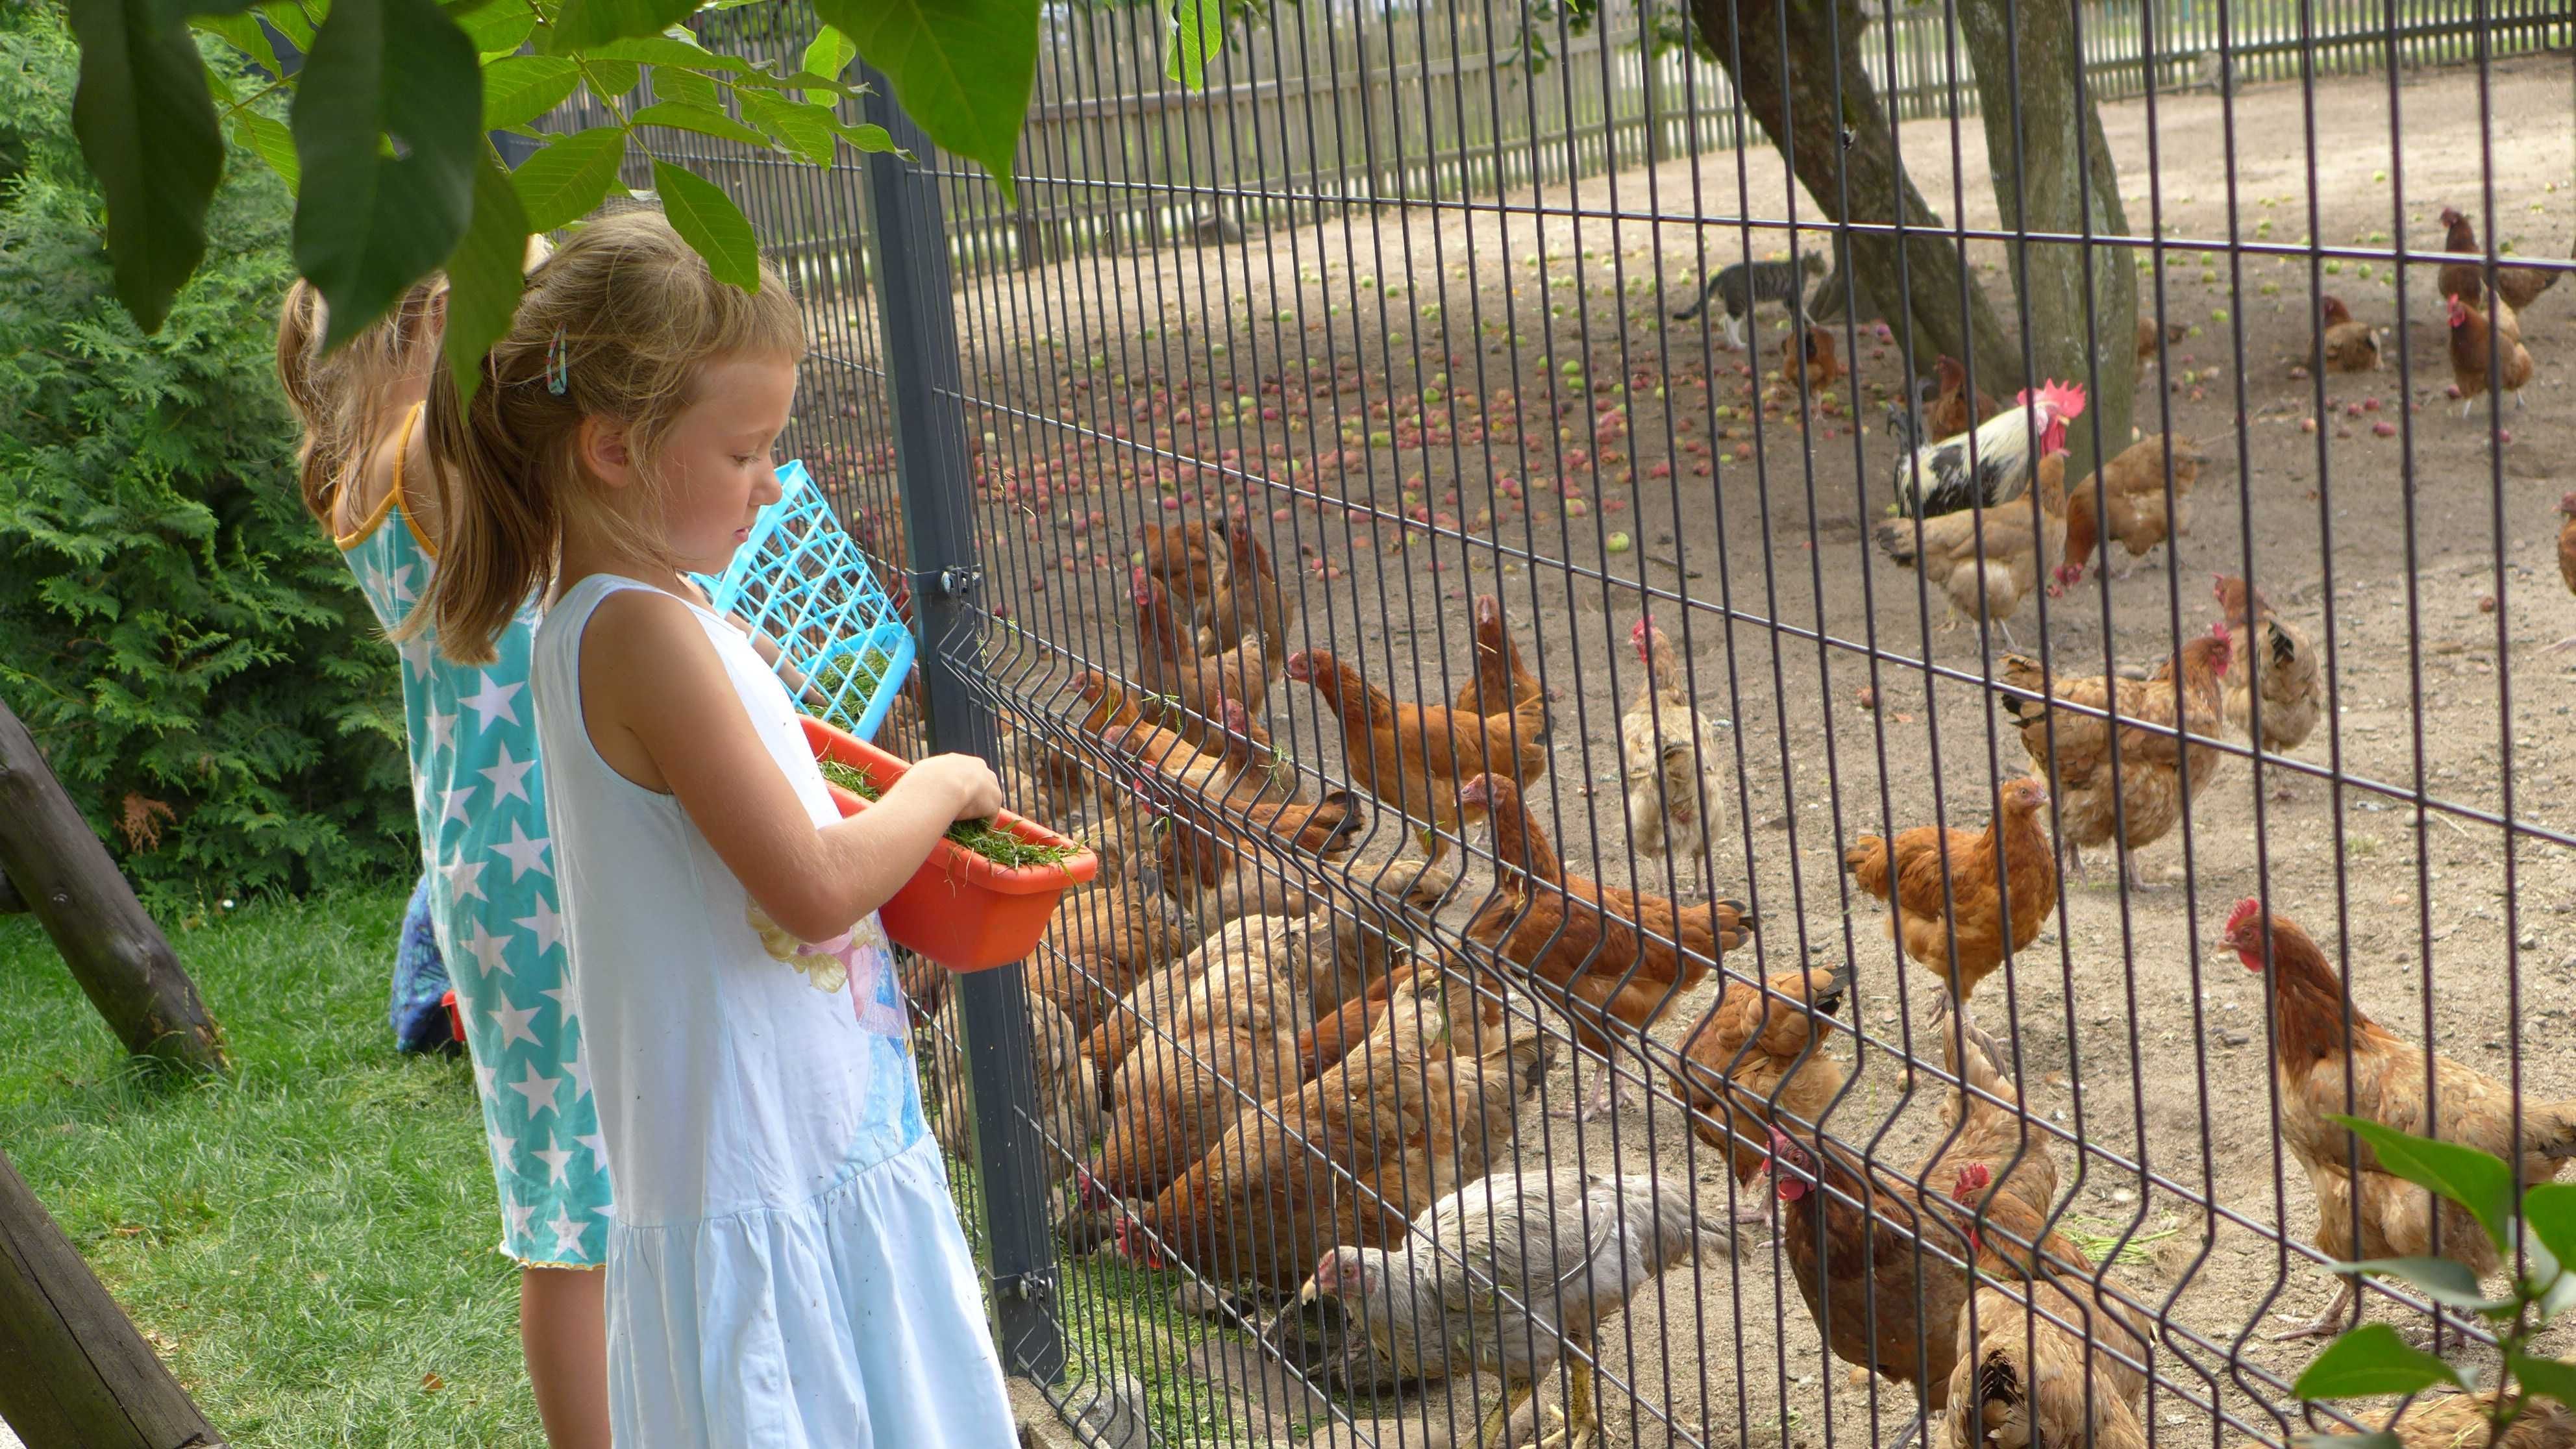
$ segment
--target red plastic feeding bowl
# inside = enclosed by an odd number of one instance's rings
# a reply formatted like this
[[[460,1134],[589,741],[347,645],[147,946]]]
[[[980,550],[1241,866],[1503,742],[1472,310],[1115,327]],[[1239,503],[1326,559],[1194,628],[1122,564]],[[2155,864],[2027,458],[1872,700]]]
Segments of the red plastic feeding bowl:
[[[462,1049],[467,1043],[462,1015],[456,991],[449,990],[442,995],[441,1004],[445,1011],[451,1033],[451,1039]]]
[[[996,826],[1033,845],[1074,848],[1074,854],[1058,864],[1005,868],[942,837],[921,869],[880,910],[880,920],[891,939],[956,972],[988,969],[1027,957],[1042,936],[1063,894],[1072,886],[1091,880],[1098,870],[1097,856],[1068,838],[1005,810],[995,815]],[[904,760],[825,723],[807,716],[802,722],[817,759],[842,763],[865,773],[881,792],[891,789],[909,766]],[[869,803],[849,790],[826,783],[844,817],[863,811]]]

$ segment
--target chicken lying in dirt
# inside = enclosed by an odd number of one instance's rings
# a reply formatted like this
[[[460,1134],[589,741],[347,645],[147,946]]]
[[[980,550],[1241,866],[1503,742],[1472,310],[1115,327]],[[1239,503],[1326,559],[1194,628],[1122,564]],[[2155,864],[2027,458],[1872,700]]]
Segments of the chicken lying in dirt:
[[[2327,370],[2348,373],[2376,370],[2383,366],[2382,344],[2383,330],[2356,321],[2343,301],[2334,295],[2326,294],[2319,297],[2320,321],[2318,340],[2320,366]]]
[[[2009,1191],[1990,1191],[1987,1169],[1973,1165],[1958,1172],[1952,1192],[1975,1265],[1975,1291],[1962,1312],[1957,1338],[1963,1347],[1947,1384],[1945,1449],[2147,1449],[2141,1415],[2148,1358],[2147,1319],[2104,1289],[2106,1277],[2063,1235],[2049,1232],[2047,1206],[2035,1206]]]
[[[1919,571],[1948,600],[1950,611],[1939,628],[1950,633],[1964,622],[1989,621],[2009,647],[2018,647],[2007,622],[2045,578],[2053,598],[2068,576],[2061,564],[2066,548],[2068,502],[2064,484],[2065,453],[2044,457],[2038,469],[2036,511],[2028,497],[1983,509],[1965,510],[1918,521],[1900,517],[1880,521],[1872,534],[1879,548],[1897,567]]]
[[[1521,1102],[1535,1089],[1547,1066],[1546,1037],[1533,1029],[1505,1030],[1470,979],[1418,975],[1401,990],[1359,1049],[1306,1085],[1239,1119],[1220,1141],[1146,1207],[1120,1218],[1116,1232],[1122,1253],[1151,1268],[1175,1260],[1219,1284],[1248,1283],[1282,1294],[1296,1292],[1319,1259],[1338,1245],[1379,1247],[1402,1240],[1412,1219],[1442,1196],[1483,1175],[1490,1155],[1509,1151]]]
[[[1346,765],[1352,781],[1424,826],[1419,837],[1426,853],[1437,862],[1448,849],[1442,832],[1455,833],[1459,823],[1457,786],[1466,778],[1493,771],[1527,785],[1543,778],[1548,768],[1547,711],[1543,696],[1517,704],[1510,713],[1471,716],[1443,706],[1400,704],[1351,665],[1320,649],[1292,655],[1286,664],[1289,679],[1310,683],[1341,723]]]
[[[2040,816],[2051,798],[2043,780],[2025,777],[2004,784],[1984,832],[1921,825],[1898,833],[1892,843],[1875,835],[1861,835],[1845,853],[1845,865],[1866,892],[1891,906],[1886,930],[1908,957],[1933,970],[1962,1001],[2009,955],[2025,950],[2045,926],[2060,894],[2056,855]]]
[[[1747,905],[1730,899],[1683,909],[1663,897],[1599,884],[1568,873],[1542,830],[1529,816],[1517,785],[1490,773],[1469,780],[1458,798],[1462,807],[1486,810],[1494,831],[1496,887],[1465,928],[1465,936],[1525,970],[1532,993],[1572,1017],[1576,1037],[1587,1049],[1608,1058],[1615,1045],[1628,1047],[1704,977],[1722,953],[1750,941],[1755,923]],[[1622,1070],[1613,1066],[1601,1090],[1577,1114],[1587,1119],[1619,1102]]]
[[[2376,1023],[2349,995],[2333,965],[2304,929],[2249,897],[2228,916],[2224,938],[2250,971],[2268,977],[2281,1138],[2307,1167],[2319,1214],[2315,1247],[2336,1262],[2434,1256],[2434,1226],[2438,1215],[2440,1255],[2484,1278],[2501,1266],[2496,1247],[2468,1210],[2384,1170],[2364,1143],[2355,1159],[2355,1138],[2330,1115],[2352,1115],[2403,1132],[2473,1147],[2519,1164],[2524,1188],[2552,1181],[2576,1151],[2576,1101],[2521,1100],[2517,1133],[2514,1095],[2506,1084],[2445,1057],[2430,1059],[2439,1120],[2427,1109],[2427,1052]],[[2313,1322],[2280,1338],[2332,1336],[2357,1293],[2348,1279],[2331,1306]]]
[[[1626,810],[1634,858],[1640,862],[1660,855],[1674,868],[1685,855],[1694,863],[1689,887],[1695,896],[1710,888],[1709,843],[1725,831],[1727,793],[1719,775],[1716,729],[1694,706],[1686,676],[1670,639],[1648,620],[1640,619],[1630,636],[1645,672],[1638,695],[1620,722]]]
[[[2222,623],[2191,639],[2147,681],[2097,677],[2053,681],[2061,708],[2013,695],[2001,696],[2001,706],[2019,730],[2027,756],[2048,779],[2059,806],[2059,833],[2071,870],[2083,874],[2081,850],[2120,840],[2128,884],[2144,886],[2139,850],[2168,834],[2181,819],[2186,799],[2196,799],[2216,775],[2225,757],[2214,745],[2185,743],[2176,730],[2213,741],[2219,734],[2225,674],[2230,667],[2232,644]],[[2038,695],[2053,683],[2042,665],[2021,655],[2003,659],[2003,684]],[[2176,674],[2180,679],[2181,710],[2177,719]],[[2061,705],[2076,705],[2094,712],[2080,714]]]
[[[1728,1153],[1738,1183],[1749,1187],[1767,1162],[1768,1126],[1782,1115],[1793,1125],[1810,1132],[1847,1081],[1843,1063],[1823,1051],[1824,1020],[1839,1014],[1852,975],[1848,969],[1815,968],[1774,974],[1763,987],[1729,984],[1682,1045],[1680,1094],[1693,1110],[1692,1129],[1702,1142]],[[1758,1196],[1749,1194],[1734,1215],[1737,1222],[1767,1222],[1769,1212]]]
[[[2522,404],[2521,389],[2529,384],[2534,374],[2533,358],[2523,343],[2519,319],[2510,304],[2489,293],[2489,307],[2483,310],[2468,297],[2447,298],[2448,350],[2457,390],[2463,401],[2461,416],[2467,417],[2480,399],[2511,394],[2518,409]],[[2496,410],[2490,400],[2490,415]]]
[[[2400,1449],[2486,1449],[2495,1391],[2472,1394],[2447,1393],[2416,1398],[2390,1427]],[[2494,1449],[2576,1449],[2576,1411],[2533,1396],[2495,1444]],[[2247,1440],[2234,1449],[2264,1449],[2258,1444]]]
[[[2232,668],[2225,687],[2224,710],[2227,720],[2268,752],[2285,753],[2305,742],[2323,714],[2323,688],[2319,654],[2303,630],[2279,618],[2262,594],[2237,577],[2216,574],[2213,589],[2231,637]],[[2258,699],[2261,717],[2259,739],[2254,732],[2253,717]]]
[[[1489,1176],[1435,1202],[1389,1247],[1337,1246],[1319,1262],[1300,1295],[1303,1303],[1330,1296],[1355,1309],[1377,1349],[1408,1379],[1459,1380],[1478,1369],[1503,1377],[1508,1391],[1484,1418],[1473,1444],[1494,1445],[1510,1417],[1563,1362],[1569,1373],[1566,1449],[1578,1449],[1600,1436],[1590,1370],[1598,1324],[1653,1280],[1695,1254],[1705,1241],[1687,1177],[1598,1176],[1541,1170]]]
[[[2160,327],[2152,316],[2140,316],[2136,328],[2136,361],[2141,364],[2153,363],[2159,356],[2159,341],[2168,344],[2179,344],[2188,339],[2190,329],[2187,323],[2177,321],[2164,324]]]
[[[2119,541],[2130,562],[2111,573],[2121,579],[2135,568],[2134,561],[2161,544],[2190,533],[2190,497],[2200,466],[2208,461],[2193,441],[2160,434],[2141,439],[2114,457],[2106,467],[2068,489],[2066,508],[2065,566],[2067,582],[2079,578],[2105,540]],[[2172,497],[2169,508],[2166,492],[2166,461],[2171,455]],[[2097,476],[2105,497],[2095,497]]]

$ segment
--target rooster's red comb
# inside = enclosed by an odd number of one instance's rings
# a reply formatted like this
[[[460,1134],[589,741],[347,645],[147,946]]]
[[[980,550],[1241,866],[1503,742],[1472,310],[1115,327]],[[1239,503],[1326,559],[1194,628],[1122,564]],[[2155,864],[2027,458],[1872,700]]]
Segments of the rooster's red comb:
[[[1959,1171],[1952,1193],[1954,1199],[1965,1203],[1970,1195],[1987,1187],[1992,1179],[1991,1171],[1985,1163],[1972,1162],[1963,1166]]]
[[[2229,916],[2227,923],[2227,932],[2232,935],[2249,920],[2261,914],[2262,907],[2258,898],[2246,898],[2238,903]]]

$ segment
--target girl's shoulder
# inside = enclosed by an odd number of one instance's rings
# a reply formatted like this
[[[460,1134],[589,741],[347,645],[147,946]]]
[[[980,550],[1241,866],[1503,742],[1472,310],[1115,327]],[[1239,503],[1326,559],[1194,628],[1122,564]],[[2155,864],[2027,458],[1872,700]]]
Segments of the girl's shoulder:
[[[444,511],[436,466],[430,455],[418,407],[405,409],[400,422],[373,440],[362,466],[343,484],[333,502],[332,528],[342,547],[348,547],[380,527],[393,509],[399,509],[412,534],[432,557],[439,555]]]

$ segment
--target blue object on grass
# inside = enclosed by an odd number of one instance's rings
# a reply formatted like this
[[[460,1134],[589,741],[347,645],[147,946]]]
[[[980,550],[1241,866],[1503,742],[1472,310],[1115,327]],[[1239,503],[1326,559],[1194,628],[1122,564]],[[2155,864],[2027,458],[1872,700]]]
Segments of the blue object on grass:
[[[400,1052],[413,1053],[436,1051],[453,1040],[450,1019],[441,1001],[452,984],[438,948],[429,909],[429,879],[425,872],[412,894],[401,928],[393,974],[389,1018]]]
[[[781,660],[806,676],[809,688],[798,705],[861,739],[871,739],[908,677],[917,651],[911,629],[800,460],[779,467],[782,497],[763,511],[721,578],[694,575],[717,611],[738,615],[781,646]]]

